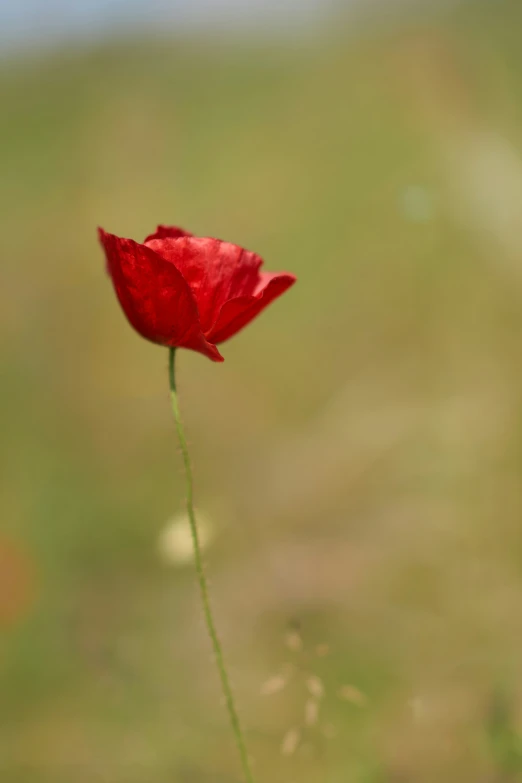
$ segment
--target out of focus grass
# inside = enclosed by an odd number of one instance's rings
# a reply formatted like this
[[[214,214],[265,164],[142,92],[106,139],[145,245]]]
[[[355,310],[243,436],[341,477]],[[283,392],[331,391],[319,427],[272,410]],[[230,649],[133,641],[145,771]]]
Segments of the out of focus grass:
[[[105,275],[95,226],[141,239],[158,222],[175,222],[199,233],[222,236],[259,251],[270,268],[296,271],[300,285],[224,349],[224,366],[188,353],[181,358],[179,374],[201,505],[213,528],[214,541],[207,551],[215,604],[259,780],[272,783],[483,782],[520,780],[522,641],[522,158],[522,20],[519,4],[503,1],[466,6],[441,18],[341,33],[303,46],[132,42],[3,64],[0,73],[0,225],[1,475],[0,604],[1,780],[24,783],[87,781],[211,783],[239,780],[189,566],[162,563],[157,541],[166,524],[183,506],[183,484],[167,397],[166,352],[140,341],[125,323]],[[279,752],[285,734],[303,726],[307,678],[313,673],[325,682],[319,724],[305,729],[294,756]],[[294,676],[282,692],[263,697],[262,684],[291,665]],[[286,647],[285,630],[297,621],[305,645],[300,653]]]

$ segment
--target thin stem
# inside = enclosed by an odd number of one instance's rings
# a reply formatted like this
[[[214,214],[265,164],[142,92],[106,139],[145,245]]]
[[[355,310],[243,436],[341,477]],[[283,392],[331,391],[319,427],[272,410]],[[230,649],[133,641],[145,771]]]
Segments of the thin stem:
[[[212,645],[231,726],[239,753],[246,783],[254,783],[246,747],[237,710],[235,704],[221,646],[213,617],[210,601],[208,584],[203,563],[200,541],[193,503],[193,477],[186,439],[180,413],[178,397],[175,380],[175,348],[169,348],[169,375],[172,406],[178,436],[181,448],[186,477],[186,497],[187,509],[193,543],[195,564],[205,622]]]

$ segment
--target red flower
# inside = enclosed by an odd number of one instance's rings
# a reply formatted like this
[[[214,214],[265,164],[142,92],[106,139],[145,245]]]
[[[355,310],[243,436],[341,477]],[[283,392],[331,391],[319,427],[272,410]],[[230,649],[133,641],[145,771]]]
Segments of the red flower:
[[[130,323],[143,337],[157,344],[183,347],[198,351],[215,361],[224,361],[215,345],[230,338],[251,321],[271,302],[287,290],[297,279],[290,273],[267,273],[258,271],[263,263],[259,256],[236,245],[212,238],[199,238],[179,228],[161,225],[142,244],[107,233],[100,227],[99,237],[105,251],[109,271],[120,303]]]

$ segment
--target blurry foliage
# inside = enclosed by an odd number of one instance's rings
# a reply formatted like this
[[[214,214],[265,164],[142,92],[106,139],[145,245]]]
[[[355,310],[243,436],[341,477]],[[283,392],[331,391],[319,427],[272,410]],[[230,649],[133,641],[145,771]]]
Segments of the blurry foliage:
[[[490,745],[490,749],[499,773],[501,781],[518,780],[522,770],[522,738],[516,728],[514,696],[507,689],[498,687],[492,693],[486,719],[487,734]]]
[[[243,243],[261,253],[272,270],[288,268],[300,276],[295,290],[224,348],[225,364],[219,367],[188,353],[181,358],[179,377],[197,479],[197,497],[215,536],[207,552],[218,616],[260,781],[275,783],[477,783],[520,779],[522,631],[517,619],[522,601],[522,378],[521,365],[522,63],[520,3],[502,1],[465,4],[441,16],[380,20],[379,31],[344,29],[302,45],[214,41],[131,41],[3,63],[0,72],[0,236],[1,560],[0,731],[1,780],[34,783],[106,780],[147,783],[237,780],[237,771],[189,565],[166,565],[157,551],[166,527],[183,506],[182,478],[168,403],[165,353],[139,340],[125,323],[106,278],[95,225],[140,239],[159,221]],[[328,655],[302,658],[300,674],[279,693],[263,697],[262,686],[299,656],[283,643],[291,619],[299,620],[305,651],[328,647]],[[313,674],[325,684],[319,719],[292,755],[280,754],[284,735],[303,721],[306,680]],[[506,693],[490,696],[505,671]]]

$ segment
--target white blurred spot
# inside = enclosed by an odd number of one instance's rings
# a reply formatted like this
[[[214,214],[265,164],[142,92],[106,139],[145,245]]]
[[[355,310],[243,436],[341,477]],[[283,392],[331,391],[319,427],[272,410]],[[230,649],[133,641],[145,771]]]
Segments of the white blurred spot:
[[[171,518],[159,535],[158,544],[158,551],[161,558],[166,564],[182,566],[193,562],[193,543],[188,516],[185,511]],[[196,516],[201,550],[207,548],[214,538],[213,528],[207,516],[200,512],[196,512]]]
[[[456,214],[473,232],[481,243],[485,240],[491,244],[489,248],[504,251],[488,253],[494,262],[507,262],[518,275],[522,266],[522,233],[520,229],[522,217],[522,158],[519,151],[503,136],[493,131],[474,130],[454,136],[447,144],[446,152],[448,173],[453,194],[453,207]]]

